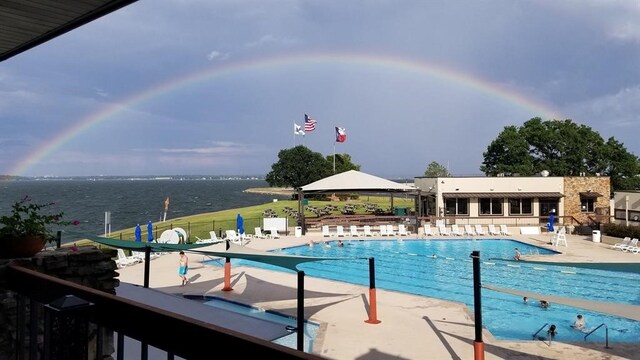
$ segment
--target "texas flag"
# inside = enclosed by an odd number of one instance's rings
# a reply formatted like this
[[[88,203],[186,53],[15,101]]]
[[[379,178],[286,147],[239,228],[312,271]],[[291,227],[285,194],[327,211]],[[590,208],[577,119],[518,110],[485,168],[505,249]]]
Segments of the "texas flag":
[[[337,142],[341,143],[346,141],[346,137],[347,137],[346,133],[346,129],[341,127],[335,127],[336,133],[336,142]]]

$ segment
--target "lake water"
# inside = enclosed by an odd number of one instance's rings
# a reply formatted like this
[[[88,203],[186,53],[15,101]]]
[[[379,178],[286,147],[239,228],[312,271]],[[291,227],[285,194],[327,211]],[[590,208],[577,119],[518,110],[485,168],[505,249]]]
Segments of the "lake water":
[[[167,219],[268,203],[276,199],[289,199],[285,196],[245,193],[245,189],[270,186],[262,179],[225,179],[209,177],[172,177],[170,178],[132,178],[41,180],[26,180],[0,181],[0,215],[9,215],[13,203],[28,195],[36,203],[56,203],[51,209],[51,213],[63,211],[65,220],[79,220],[81,225],[64,227],[63,242],[68,242],[82,238],[86,235],[95,236],[105,232],[105,212],[111,212],[111,231],[135,227],[136,223],[145,224],[150,220],[155,222],[162,219],[164,208],[164,199],[170,197],[170,202]]]

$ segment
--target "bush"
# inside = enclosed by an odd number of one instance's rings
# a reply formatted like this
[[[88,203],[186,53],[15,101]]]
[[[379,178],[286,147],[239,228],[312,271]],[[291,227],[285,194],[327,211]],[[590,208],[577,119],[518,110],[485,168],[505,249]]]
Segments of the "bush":
[[[635,238],[640,238],[640,227],[636,226],[628,226],[621,224],[610,223],[603,226],[603,230],[606,235],[616,237],[622,238],[626,237]]]

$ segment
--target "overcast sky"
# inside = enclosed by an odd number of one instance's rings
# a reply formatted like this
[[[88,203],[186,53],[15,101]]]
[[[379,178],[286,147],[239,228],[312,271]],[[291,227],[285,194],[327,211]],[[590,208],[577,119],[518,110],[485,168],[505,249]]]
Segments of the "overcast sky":
[[[265,175],[277,160],[278,151],[301,144],[325,156],[347,152],[364,172],[390,178],[421,176],[432,160],[447,166],[453,175],[479,175],[484,151],[506,125],[520,126],[530,118],[567,119],[589,126],[604,138],[615,137],[633,154],[640,155],[640,4],[637,0],[485,1],[418,0],[338,1],[143,0],[0,63],[0,174],[34,176],[127,175]],[[305,113],[318,121],[315,131],[294,137],[294,124],[303,125]],[[346,128],[346,142],[335,143],[335,126]]]

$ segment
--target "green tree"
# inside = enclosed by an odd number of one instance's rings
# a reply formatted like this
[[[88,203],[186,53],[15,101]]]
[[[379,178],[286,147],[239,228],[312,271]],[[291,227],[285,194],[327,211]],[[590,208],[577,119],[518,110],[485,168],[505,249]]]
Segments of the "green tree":
[[[635,155],[628,152],[624,146],[612,137],[606,143],[600,135],[588,126],[575,124],[571,119],[543,121],[539,118],[532,118],[520,127],[508,126],[491,143],[483,154],[484,160],[480,170],[487,175],[494,176],[501,173],[530,176],[547,169],[550,174],[556,176],[604,175],[611,177],[612,191],[640,189],[640,159]]]
[[[451,175],[446,167],[435,161],[432,161],[432,162],[428,164],[427,168],[424,173],[425,176],[432,177],[446,177],[451,176]]]
[[[278,154],[279,161],[271,165],[272,169],[267,175],[265,179],[271,186],[299,188],[300,187],[328,176],[332,175],[332,163],[328,162],[320,153],[314,152],[302,145],[297,146],[289,149],[282,149]]]
[[[360,171],[360,165],[354,164],[350,155],[345,153],[346,154],[335,154],[335,174],[337,174],[351,170],[355,170]],[[332,168],[333,170],[334,155],[328,155],[325,159],[332,164]]]

